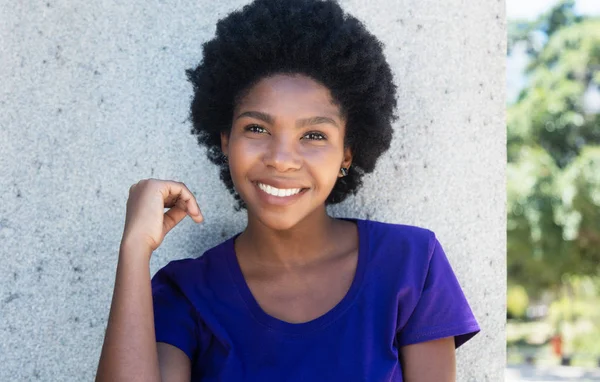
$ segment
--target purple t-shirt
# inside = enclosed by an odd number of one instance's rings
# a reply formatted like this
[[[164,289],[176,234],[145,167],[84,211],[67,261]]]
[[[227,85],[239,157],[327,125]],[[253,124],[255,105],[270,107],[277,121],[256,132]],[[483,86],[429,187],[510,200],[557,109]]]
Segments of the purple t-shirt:
[[[156,340],[176,346],[185,352],[192,362],[192,381],[402,381],[402,372],[398,357],[401,346],[453,336],[457,348],[475,335],[480,329],[443,250],[433,232],[423,228],[358,219],[344,219],[356,222],[359,234],[359,247],[357,269],[352,283],[345,297],[327,313],[309,322],[297,324],[285,322],[265,313],[257,303],[245,281],[234,251],[234,240],[239,234],[214,247],[198,258],[172,261],[157,272],[152,281],[156,335]]]

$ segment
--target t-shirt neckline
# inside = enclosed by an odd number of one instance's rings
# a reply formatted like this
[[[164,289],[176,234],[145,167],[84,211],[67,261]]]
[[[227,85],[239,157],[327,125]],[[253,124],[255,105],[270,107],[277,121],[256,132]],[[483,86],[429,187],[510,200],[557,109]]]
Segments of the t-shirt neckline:
[[[366,267],[366,254],[368,246],[367,241],[368,237],[363,220],[354,218],[337,218],[342,220],[353,221],[357,226],[359,241],[358,256],[356,269],[354,277],[350,287],[344,297],[332,308],[322,315],[310,321],[302,323],[291,323],[281,320],[266,313],[260,306],[254,297],[245,280],[235,253],[234,241],[241,233],[241,232],[230,238],[228,241],[225,255],[230,273],[241,297],[254,319],[263,325],[277,331],[292,334],[301,334],[310,332],[326,326],[340,317],[353,303],[361,287]]]

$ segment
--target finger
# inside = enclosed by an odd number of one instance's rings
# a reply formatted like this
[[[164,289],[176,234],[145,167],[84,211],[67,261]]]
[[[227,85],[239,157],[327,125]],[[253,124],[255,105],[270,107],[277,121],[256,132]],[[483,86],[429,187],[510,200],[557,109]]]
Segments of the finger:
[[[195,222],[199,223],[203,221],[203,217],[196,202],[194,200],[190,200],[186,201],[181,195],[175,202],[174,200],[174,205],[183,211],[185,211]]]
[[[162,193],[165,201],[165,207],[171,207],[177,205],[183,210],[187,211],[194,220],[198,222],[204,220],[196,200],[196,199],[189,189],[182,182],[166,181],[167,189],[168,194]],[[195,218],[196,216],[200,217],[199,221]]]
[[[164,214],[163,221],[163,237],[185,218],[187,212],[176,206],[170,209]]]

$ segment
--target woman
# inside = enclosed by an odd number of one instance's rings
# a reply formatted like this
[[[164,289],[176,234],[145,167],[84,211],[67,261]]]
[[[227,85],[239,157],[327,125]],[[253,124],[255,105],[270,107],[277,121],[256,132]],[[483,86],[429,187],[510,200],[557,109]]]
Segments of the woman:
[[[480,330],[435,234],[424,228],[358,219],[329,217],[325,205],[340,202],[359,189],[363,174],[373,171],[378,157],[389,148],[396,104],[393,78],[379,42],[354,18],[345,14],[334,1],[302,0],[258,0],[218,22],[216,37],[204,45],[203,59],[198,67],[187,72],[195,92],[192,109],[193,130],[200,144],[206,146],[209,159],[220,167],[222,180],[248,215],[248,227],[198,258],[173,261],[149,278],[149,258],[167,233],[187,215],[199,223],[203,220],[194,196],[183,183],[156,179],[144,180],[131,187],[110,316],[97,376],[99,381],[386,381],[455,381],[455,350]]]

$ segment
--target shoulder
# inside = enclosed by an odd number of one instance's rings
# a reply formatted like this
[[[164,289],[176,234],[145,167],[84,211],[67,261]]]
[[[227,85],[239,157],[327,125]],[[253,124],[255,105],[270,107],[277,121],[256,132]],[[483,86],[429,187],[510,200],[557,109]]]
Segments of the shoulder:
[[[411,237],[419,237],[428,239],[433,233],[432,231],[424,227],[397,223],[391,223],[367,219],[357,219],[369,228],[371,232],[404,237],[406,236]]]
[[[436,250],[438,246],[436,236],[432,230],[418,226],[383,222],[371,220],[364,220],[357,222],[364,231],[360,236],[363,241],[360,245],[360,249],[364,252],[365,264],[371,277],[378,279],[385,284],[391,283],[399,288],[406,286],[406,283],[414,283],[414,285],[422,285],[427,274]]]
[[[210,275],[214,275],[222,273],[222,269],[225,265],[227,252],[232,245],[233,237],[214,247],[207,250],[200,256],[196,258],[188,258],[173,260],[158,270],[152,279],[153,288],[159,284],[176,284],[180,289],[184,289],[204,280]]]
[[[365,229],[369,247],[373,251],[383,251],[387,253],[392,253],[408,255],[410,254],[422,257],[429,257],[432,253],[437,241],[435,233],[429,229],[418,226],[394,223],[389,223],[372,220],[362,220],[361,223]]]

